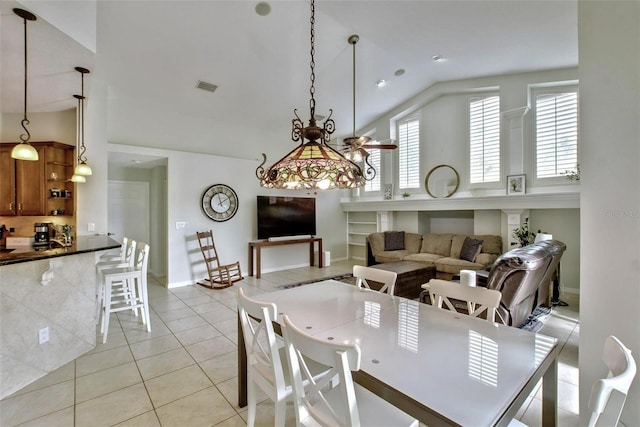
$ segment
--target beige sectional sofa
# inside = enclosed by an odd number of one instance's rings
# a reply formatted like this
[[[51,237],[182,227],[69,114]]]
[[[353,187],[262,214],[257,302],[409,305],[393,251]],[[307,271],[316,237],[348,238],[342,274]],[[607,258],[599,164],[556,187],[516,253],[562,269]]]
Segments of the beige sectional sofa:
[[[502,252],[502,240],[500,236],[492,235],[435,234],[428,233],[423,235],[414,233],[404,232],[403,244],[397,241],[402,238],[402,233],[394,232],[386,232],[391,234],[385,236],[385,232],[370,233],[367,238],[368,254],[367,264],[371,265],[379,263],[402,261],[421,262],[436,266],[436,276],[442,279],[449,280],[463,269],[476,270],[482,270],[493,264]],[[475,257],[465,256],[474,260],[472,261],[461,259],[461,251],[467,237],[476,241],[481,240],[479,251],[475,253]],[[385,241],[390,246],[385,248]],[[390,240],[395,240],[392,245]]]

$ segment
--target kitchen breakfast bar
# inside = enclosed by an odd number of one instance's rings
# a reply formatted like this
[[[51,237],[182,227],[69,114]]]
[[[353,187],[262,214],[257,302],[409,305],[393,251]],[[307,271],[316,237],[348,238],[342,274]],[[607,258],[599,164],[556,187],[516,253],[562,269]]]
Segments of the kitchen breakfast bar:
[[[107,236],[79,236],[71,246],[39,250],[30,246],[0,248],[0,400],[94,348],[96,344],[96,281],[95,262],[106,251],[120,247],[120,243]]]

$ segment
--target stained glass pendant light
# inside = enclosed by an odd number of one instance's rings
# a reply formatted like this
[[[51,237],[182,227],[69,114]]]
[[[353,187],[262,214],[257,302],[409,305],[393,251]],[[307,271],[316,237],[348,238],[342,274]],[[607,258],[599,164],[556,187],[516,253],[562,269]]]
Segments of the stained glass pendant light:
[[[11,157],[18,160],[37,161],[39,158],[37,150],[32,146],[28,142],[30,138],[30,134],[26,126],[30,123],[27,117],[27,21],[34,21],[37,19],[35,15],[25,10],[14,7],[13,12],[24,20],[24,114],[21,125],[25,132],[19,136],[21,142],[12,148]]]
[[[79,109],[79,138],[80,144],[78,148],[77,159],[77,165],[74,171],[74,175],[87,176],[92,175],[92,171],[89,165],[86,163],[87,159],[85,155],[86,150],[85,143],[85,125],[84,102],[85,98],[84,93],[84,75],[90,72],[88,69],[81,67],[75,67],[75,70],[81,74],[81,95],[73,95],[78,99]]]
[[[316,124],[315,115],[315,72],[314,49],[315,34],[314,30],[315,18],[315,2],[311,0],[311,60],[310,115],[309,124],[306,128],[294,109],[295,117],[292,121],[292,140],[296,142],[300,141],[300,145],[291,151],[267,169],[263,167],[267,159],[263,152],[263,161],[256,170],[256,175],[262,187],[286,189],[344,189],[361,187],[366,182],[359,166],[346,158],[336,150],[327,145],[330,140],[330,136],[335,130],[335,124],[331,117],[332,109],[322,128]]]

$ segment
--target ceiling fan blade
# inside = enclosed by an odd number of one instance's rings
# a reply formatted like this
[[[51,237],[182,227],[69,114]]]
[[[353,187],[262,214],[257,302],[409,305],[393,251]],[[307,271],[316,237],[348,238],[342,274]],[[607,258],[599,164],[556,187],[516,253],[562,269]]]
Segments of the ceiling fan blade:
[[[396,149],[397,147],[397,145],[391,144],[367,144],[363,146],[363,148],[370,149]]]

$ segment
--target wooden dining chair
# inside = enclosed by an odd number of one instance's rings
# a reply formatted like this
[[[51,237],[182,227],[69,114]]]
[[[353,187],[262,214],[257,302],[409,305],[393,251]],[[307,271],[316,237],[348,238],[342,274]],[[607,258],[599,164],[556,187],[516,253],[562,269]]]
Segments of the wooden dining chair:
[[[247,395],[248,401],[247,426],[254,426],[259,387],[275,404],[275,415],[274,426],[284,426],[286,415],[286,401],[292,397],[291,377],[289,371],[282,339],[277,336],[272,323],[277,317],[277,309],[275,304],[258,301],[246,296],[240,287],[237,298],[238,310],[247,357]],[[310,363],[310,372],[315,376],[322,375],[330,368],[314,363]]]
[[[486,312],[486,319],[494,323],[497,308],[500,304],[501,294],[499,291],[485,288],[468,286],[455,282],[437,279],[431,279],[429,283],[432,300],[438,308],[445,308],[459,313],[460,304],[454,300],[465,302],[464,306],[469,316],[477,317]]]
[[[209,277],[197,282],[200,285],[214,289],[223,289],[232,286],[234,283],[243,279],[239,261],[229,264],[221,264],[218,255],[213,238],[213,231],[198,232],[196,233],[201,251],[204,259]]]
[[[383,399],[357,384],[353,382],[351,371],[360,370],[361,352],[358,344],[344,344],[319,339],[309,335],[296,327],[285,314],[283,330],[285,341],[287,359],[292,378],[293,395],[297,426],[306,425],[309,420],[324,426],[418,426],[418,421]],[[311,378],[308,374],[308,361],[312,361],[332,368],[322,376]],[[334,381],[337,375],[339,381]]]
[[[356,284],[359,288],[372,289],[368,281],[376,282],[383,285],[378,289],[374,286],[374,290],[392,295],[394,294],[396,279],[397,281],[397,273],[395,272],[383,270],[375,268],[357,265],[353,265],[353,276],[357,279]]]

